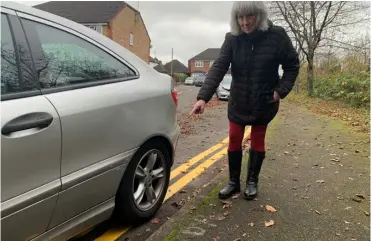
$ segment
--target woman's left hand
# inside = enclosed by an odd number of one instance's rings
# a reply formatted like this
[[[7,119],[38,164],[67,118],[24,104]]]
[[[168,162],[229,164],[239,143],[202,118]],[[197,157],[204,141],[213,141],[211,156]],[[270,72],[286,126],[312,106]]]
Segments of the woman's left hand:
[[[281,99],[279,95],[276,91],[274,91],[273,100],[275,102]]]

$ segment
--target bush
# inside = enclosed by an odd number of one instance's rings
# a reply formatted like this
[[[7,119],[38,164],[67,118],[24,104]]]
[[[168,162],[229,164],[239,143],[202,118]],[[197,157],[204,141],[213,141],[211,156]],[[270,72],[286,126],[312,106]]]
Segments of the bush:
[[[341,72],[333,75],[321,77],[316,78],[314,82],[315,96],[316,97],[329,100],[337,100],[349,105],[353,107],[360,107],[369,108],[370,104],[370,73],[366,71],[361,71],[357,73]]]
[[[175,73],[174,72],[173,77],[176,82],[184,83],[188,76],[189,75],[179,73]]]

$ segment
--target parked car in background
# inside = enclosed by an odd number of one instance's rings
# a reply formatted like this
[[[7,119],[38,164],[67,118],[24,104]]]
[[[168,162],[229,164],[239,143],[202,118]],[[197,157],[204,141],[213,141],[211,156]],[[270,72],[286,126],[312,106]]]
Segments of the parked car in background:
[[[229,76],[225,76],[222,81],[218,87],[216,91],[216,95],[218,99],[225,100],[227,100],[228,99],[230,94],[230,90],[232,79],[233,78]]]
[[[188,77],[185,81],[185,85],[194,85],[194,77]]]
[[[170,172],[180,131],[176,118],[177,96],[169,76],[159,73],[128,50],[97,32],[75,22],[20,4],[3,1],[1,7],[1,172],[1,240],[66,240],[114,215],[119,221],[138,223],[151,219],[161,206],[168,188]]]
[[[206,76],[204,75],[200,76],[196,76],[194,82],[195,86],[199,87],[202,86],[203,82],[204,83]]]

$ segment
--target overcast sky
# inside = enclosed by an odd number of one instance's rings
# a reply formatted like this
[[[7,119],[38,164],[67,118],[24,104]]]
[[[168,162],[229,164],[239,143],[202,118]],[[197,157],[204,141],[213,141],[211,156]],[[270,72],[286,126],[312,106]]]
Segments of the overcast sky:
[[[233,2],[229,1],[218,2],[182,1],[128,1],[129,4],[140,11],[143,19],[152,41],[151,57],[156,57],[165,63],[171,61],[171,48],[174,48],[174,59],[177,59],[187,66],[190,58],[198,54],[208,48],[217,48],[221,47],[225,35],[229,30],[229,22],[230,12]],[[28,1],[23,3],[31,6],[42,3],[47,1]]]

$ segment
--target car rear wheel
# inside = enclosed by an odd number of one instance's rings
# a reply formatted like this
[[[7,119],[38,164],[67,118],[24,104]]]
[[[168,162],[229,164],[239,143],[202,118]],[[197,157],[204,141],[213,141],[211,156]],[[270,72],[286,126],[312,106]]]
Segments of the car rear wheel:
[[[171,157],[165,146],[158,142],[157,143],[151,142],[141,147],[133,157],[126,170],[118,191],[116,198],[116,203],[115,218],[124,223],[138,224],[149,220],[157,213],[165,197],[169,183]]]

